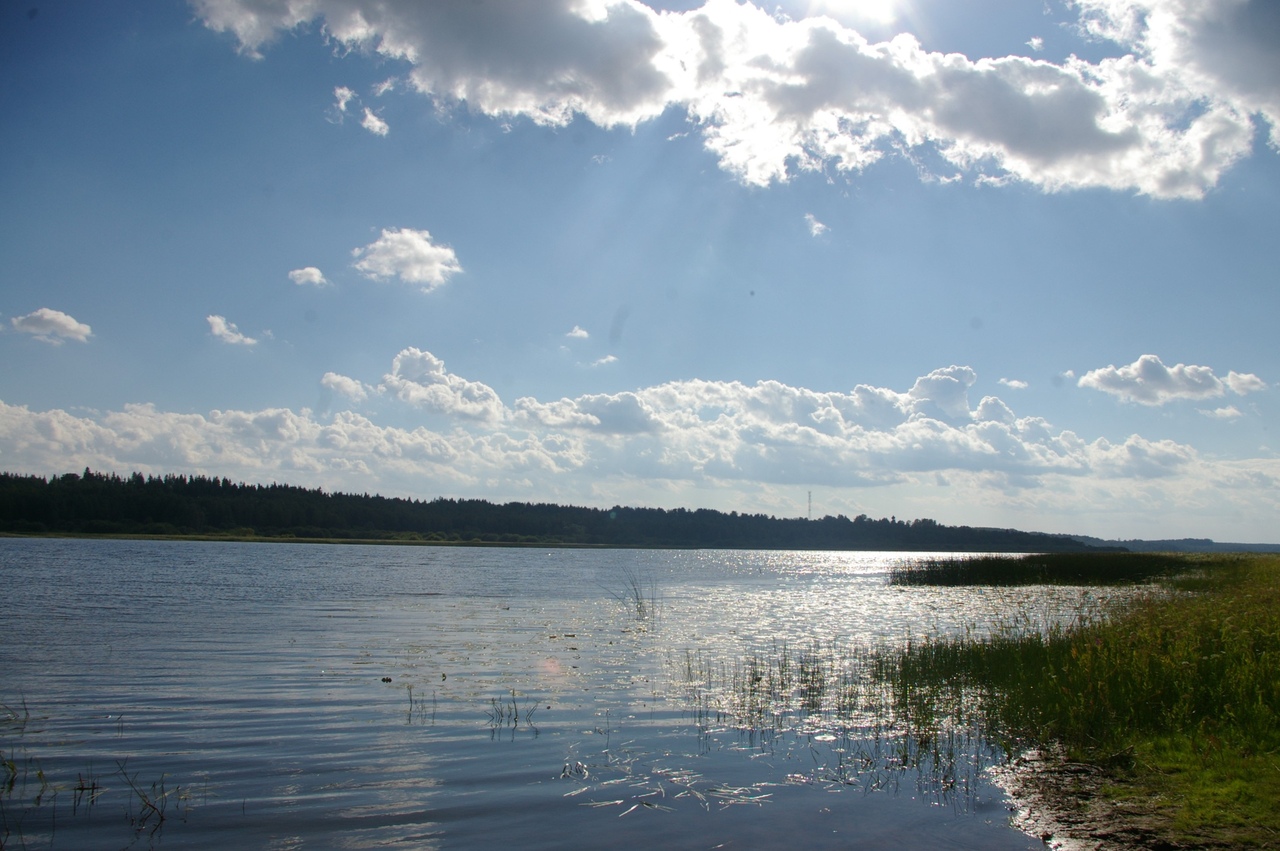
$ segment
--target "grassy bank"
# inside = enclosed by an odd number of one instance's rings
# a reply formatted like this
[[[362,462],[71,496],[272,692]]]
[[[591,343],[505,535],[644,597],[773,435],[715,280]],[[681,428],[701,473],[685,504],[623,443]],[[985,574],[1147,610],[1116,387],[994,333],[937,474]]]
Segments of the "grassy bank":
[[[989,638],[925,641],[881,658],[879,675],[891,685],[901,711],[923,718],[945,715],[976,716],[1014,752],[1026,748],[1061,751],[1066,761],[1100,767],[1097,796],[1120,803],[1117,812],[1139,812],[1162,841],[1193,847],[1280,847],[1280,676],[1280,556],[1178,556],[1183,571],[1164,585],[1169,590],[1145,595],[1116,611],[1043,634],[1010,626]]]

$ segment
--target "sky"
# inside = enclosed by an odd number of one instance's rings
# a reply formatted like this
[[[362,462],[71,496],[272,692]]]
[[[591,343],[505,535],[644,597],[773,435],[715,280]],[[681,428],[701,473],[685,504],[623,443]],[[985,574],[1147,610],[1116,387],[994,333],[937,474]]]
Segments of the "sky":
[[[1280,218],[1280,9],[1272,0],[708,0],[646,5],[632,0],[422,3],[411,0],[222,0],[27,2],[0,5],[0,471],[46,475],[82,470],[197,474],[391,496],[715,509],[791,517],[859,514],[1106,537],[1280,542],[1280,344],[1275,231]]]

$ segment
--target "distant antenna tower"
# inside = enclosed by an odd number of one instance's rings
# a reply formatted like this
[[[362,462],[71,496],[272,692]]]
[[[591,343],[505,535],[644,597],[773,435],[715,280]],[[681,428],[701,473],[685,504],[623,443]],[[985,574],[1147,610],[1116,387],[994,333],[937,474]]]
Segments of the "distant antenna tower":
[[[812,518],[812,491],[808,491],[808,518],[811,522]]]

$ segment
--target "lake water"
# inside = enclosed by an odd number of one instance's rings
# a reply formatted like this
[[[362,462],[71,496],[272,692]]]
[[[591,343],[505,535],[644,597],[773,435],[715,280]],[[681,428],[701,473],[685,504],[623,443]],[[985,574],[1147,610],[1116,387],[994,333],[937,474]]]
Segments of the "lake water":
[[[0,848],[614,848],[1041,848],[1042,844],[1010,827],[1008,804],[985,770],[1002,756],[971,730],[957,730],[923,748],[891,719],[875,717],[855,675],[837,676],[861,650],[1016,618],[1031,625],[1050,622],[1099,592],[1074,589],[908,589],[888,586],[887,569],[901,554],[725,551],[562,550],[0,539]]]

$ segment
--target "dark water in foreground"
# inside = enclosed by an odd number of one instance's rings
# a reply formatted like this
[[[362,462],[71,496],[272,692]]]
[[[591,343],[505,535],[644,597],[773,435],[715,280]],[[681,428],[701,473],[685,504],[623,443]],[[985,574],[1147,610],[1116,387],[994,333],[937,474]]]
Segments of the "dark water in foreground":
[[[1001,756],[966,730],[953,731],[942,755],[924,752],[888,720],[859,716],[856,698],[832,704],[834,667],[819,668],[820,694],[813,658],[986,623],[1015,611],[1034,622],[1075,606],[1080,590],[897,589],[886,586],[891,554],[527,550],[0,539],[0,763],[0,846],[7,848],[607,848],[1039,848],[1042,844],[1009,827],[1005,801],[984,770]],[[786,694],[759,695],[752,660],[768,658],[802,674]]]

